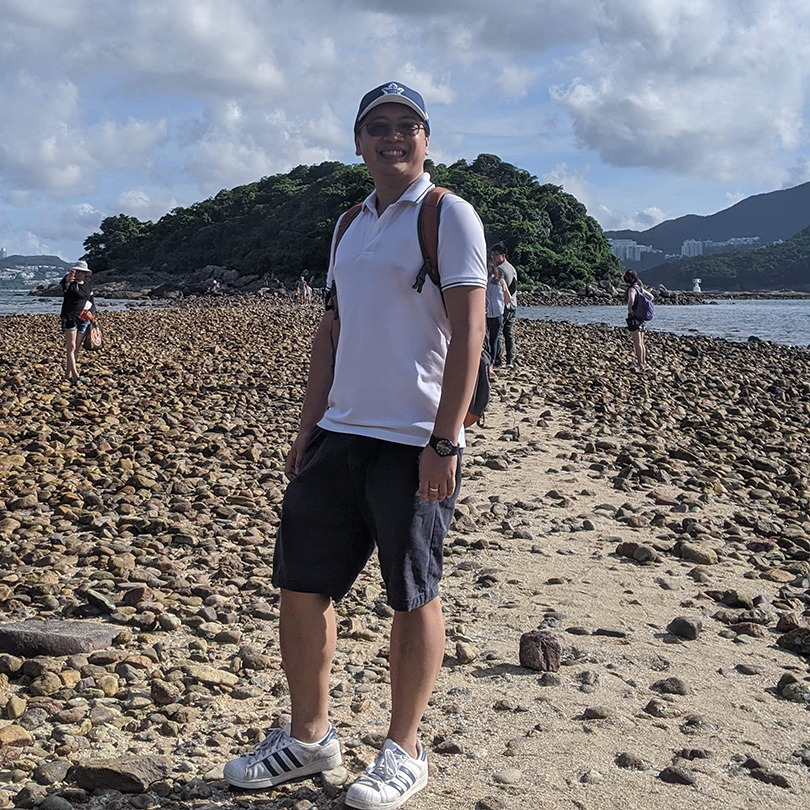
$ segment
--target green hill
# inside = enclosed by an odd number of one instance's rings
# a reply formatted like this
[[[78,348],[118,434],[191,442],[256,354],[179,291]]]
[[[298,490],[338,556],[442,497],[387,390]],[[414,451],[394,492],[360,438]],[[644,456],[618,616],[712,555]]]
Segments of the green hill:
[[[691,289],[693,277],[701,278],[703,289],[728,291],[790,289],[800,291],[810,290],[810,226],[783,243],[762,248],[672,260],[651,269],[642,275],[646,284],[661,284],[672,289]]]
[[[100,229],[85,240],[86,257],[94,270],[112,269],[134,273],[147,270],[181,276],[208,265],[222,265],[246,274],[273,272],[281,279],[293,279],[306,270],[323,278],[327,269],[333,225],[340,214],[369,193],[373,184],[364,166],[329,162],[311,166],[300,166],[287,173],[264,178],[258,182],[219,192],[216,196],[185,208],[177,208],[153,224],[123,214],[103,220]],[[523,273],[523,279],[569,287],[618,278],[621,269],[596,221],[588,216],[584,206],[558,186],[540,183],[531,174],[484,153],[470,164],[463,160],[450,165],[425,163],[434,181],[460,194],[476,207],[484,223],[489,244],[502,240],[510,249],[510,259]]]

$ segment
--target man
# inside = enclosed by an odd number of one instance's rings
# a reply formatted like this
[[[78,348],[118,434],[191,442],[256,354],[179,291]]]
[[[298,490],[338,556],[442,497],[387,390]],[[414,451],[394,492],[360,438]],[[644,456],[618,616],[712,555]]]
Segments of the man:
[[[452,517],[459,486],[463,424],[478,372],[485,325],[486,249],[481,221],[470,205],[452,194],[443,199],[439,229],[439,266],[442,290],[428,280],[420,294],[412,286],[423,262],[416,223],[422,201],[433,186],[423,168],[429,145],[430,123],[422,96],[394,81],[364,95],[355,122],[355,145],[376,185],[333,253],[326,284],[330,289],[326,311],[315,337],[299,432],[286,461],[287,487],[275,552],[273,584],[281,588],[280,643],[292,704],[292,719],[288,728],[274,730],[255,752],[227,764],[224,778],[239,788],[262,788],[337,766],[341,761],[339,741],[328,719],[329,675],[337,638],[333,602],[343,598],[377,546],[389,604],[395,610],[390,641],[391,718],[385,742],[373,765],[347,790],[346,806],[365,810],[397,808],[427,784],[427,754],[416,734],[444,657],[445,635],[438,589],[442,566],[442,543]]]
[[[499,354],[500,358],[506,357],[506,366],[513,369],[516,351],[514,333],[517,307],[517,276],[515,268],[507,261],[507,248],[500,243],[491,248],[491,257],[494,265],[500,269],[512,299],[505,305],[504,310],[501,334],[499,339],[501,344]],[[501,366],[501,360],[495,364]]]

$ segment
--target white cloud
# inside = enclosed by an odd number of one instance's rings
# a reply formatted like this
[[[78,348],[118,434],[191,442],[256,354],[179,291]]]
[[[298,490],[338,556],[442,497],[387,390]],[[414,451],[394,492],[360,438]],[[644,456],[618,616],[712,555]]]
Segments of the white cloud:
[[[7,251],[8,255],[56,255],[65,258],[60,252],[52,249],[47,242],[43,241],[37,234],[29,230],[22,229],[9,232],[5,237],[0,238],[0,247],[5,247]]]
[[[629,214],[612,210],[599,199],[599,193],[595,191],[587,179],[591,166],[575,169],[569,168],[565,163],[560,163],[542,177],[543,182],[561,186],[564,191],[574,196],[585,205],[589,215],[595,218],[605,230],[645,230],[654,226],[668,218],[664,211],[653,205]]]
[[[92,190],[97,172],[103,169],[144,168],[148,163],[148,153],[153,147],[166,139],[167,123],[164,119],[154,122],[141,121],[131,118],[122,123],[105,119],[91,124],[84,120],[77,86],[69,80],[62,80],[53,85],[20,72],[15,78],[0,86],[0,108],[11,112],[0,117],[0,175],[8,192],[42,192],[56,196],[64,196]]]
[[[803,157],[797,157],[793,165],[789,170],[787,179],[784,185],[787,188],[802,184],[810,181],[810,159]]]
[[[174,195],[163,190],[148,190],[140,188],[138,189],[131,189],[121,193],[114,199],[109,207],[111,214],[123,213],[137,218],[143,221],[150,220],[155,221],[180,204]]]
[[[539,74],[539,70],[535,68],[520,67],[516,65],[505,65],[501,70],[498,80],[498,84],[507,98],[512,99],[517,99],[525,97]]]
[[[582,54],[578,64],[582,74],[552,89],[553,97],[571,114],[578,139],[607,163],[618,167],[642,166],[719,179],[770,179],[780,171],[784,154],[799,147],[805,137],[803,117],[807,102],[806,89],[810,74],[810,29],[804,0],[763,0],[759,2],[727,3],[716,0],[693,0],[688,4],[677,0],[615,0],[605,21],[599,27],[599,40]]]
[[[469,149],[500,151],[511,162],[524,157],[533,172],[542,173],[544,160],[576,162],[577,145],[588,149],[588,161],[771,187],[809,181],[807,88],[810,84],[810,25],[805,0],[505,0],[396,1],[392,0],[273,0],[131,0],[125,4],[99,0],[0,0],[4,15],[0,35],[0,108],[15,112],[0,119],[0,196],[8,205],[35,206],[45,199],[58,200],[59,210],[39,220],[67,230],[60,211],[90,199],[101,212],[110,204],[144,217],[156,217],[179,196],[174,189],[194,187],[193,195],[207,194],[303,163],[352,158],[351,120],[364,90],[395,78],[416,86],[424,95],[437,124],[431,144],[434,157],[452,161]],[[627,213],[611,211],[588,184],[583,170],[565,170],[564,181],[605,227],[650,223],[663,213],[647,203],[627,205]],[[552,108],[563,121],[550,132],[543,123]]]

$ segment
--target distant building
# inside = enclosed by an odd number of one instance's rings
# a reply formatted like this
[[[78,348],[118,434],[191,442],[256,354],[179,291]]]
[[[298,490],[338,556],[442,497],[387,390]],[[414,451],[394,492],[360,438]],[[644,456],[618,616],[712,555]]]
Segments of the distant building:
[[[726,252],[732,250],[745,249],[759,246],[760,241],[760,237],[734,237],[721,241],[688,239],[682,243],[681,252],[681,257],[692,257],[709,253]]]
[[[0,260],[5,259],[7,256],[7,252],[6,248],[2,247],[4,248],[0,248]]]
[[[633,239],[614,239],[608,238],[611,252],[625,266],[632,267],[637,270],[644,270],[655,266],[664,261],[664,255],[662,251],[654,249],[652,246],[639,244]]]
[[[625,239],[607,239],[610,245],[611,253],[624,263],[641,261],[642,255],[653,250],[651,246],[638,244],[635,240]]]

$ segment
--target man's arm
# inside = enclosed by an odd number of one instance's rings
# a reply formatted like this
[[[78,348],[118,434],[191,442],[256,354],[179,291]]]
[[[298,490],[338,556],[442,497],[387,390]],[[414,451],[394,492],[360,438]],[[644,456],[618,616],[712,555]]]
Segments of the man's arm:
[[[334,357],[337,347],[340,325],[333,311],[326,311],[323,317],[313,340],[307,386],[301,413],[299,431],[285,462],[285,475],[291,480],[298,474],[305,445],[311,431],[324,414],[327,406],[329,392],[333,383]]]
[[[451,337],[446,358],[441,397],[433,432],[436,436],[456,442],[471,401],[478,373],[486,326],[485,315],[485,289],[471,286],[457,286],[444,291],[444,299],[451,330]],[[420,458],[420,495],[423,500],[443,500],[454,492],[457,459],[455,455],[443,459],[428,445]]]

